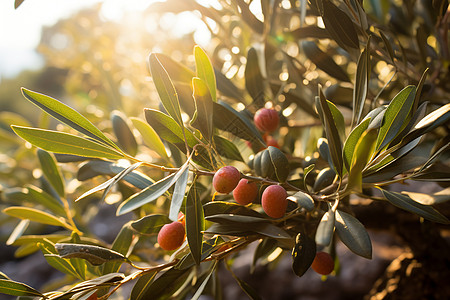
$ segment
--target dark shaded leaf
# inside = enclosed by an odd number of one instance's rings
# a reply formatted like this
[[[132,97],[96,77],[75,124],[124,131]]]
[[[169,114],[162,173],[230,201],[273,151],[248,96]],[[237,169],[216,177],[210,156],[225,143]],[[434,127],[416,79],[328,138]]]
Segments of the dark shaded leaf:
[[[131,228],[131,222],[124,224],[123,226],[118,234],[115,239],[110,249],[114,251],[121,254],[126,257],[130,253],[133,248],[133,243],[134,233]],[[122,264],[122,261],[118,261],[109,261],[104,264],[102,272],[104,274],[118,272]]]
[[[214,202],[209,202],[204,205],[204,213],[206,217],[215,215],[224,214],[234,214],[238,215],[258,217],[258,218],[263,217],[261,214],[245,206],[236,203],[228,202],[216,201],[212,201]]]
[[[137,155],[138,146],[135,137],[127,123],[125,115],[119,111],[115,110],[111,112],[111,120],[114,133],[117,138],[120,148],[127,153],[133,156]]]
[[[261,241],[256,248],[254,254],[252,264],[250,268],[250,273],[253,274],[256,265],[259,259],[260,260],[266,258],[278,247],[278,243],[276,239],[262,239]]]
[[[307,211],[312,211],[314,208],[315,207],[313,198],[309,195],[301,191],[299,191],[294,194],[294,195],[286,197],[288,198],[286,199],[291,200],[297,203],[299,207],[303,208]]]
[[[110,273],[90,280],[84,281],[74,286],[64,293],[56,297],[52,297],[52,300],[69,299],[76,299],[74,298],[69,298],[72,296],[83,291],[96,290],[100,288],[113,286],[118,284],[126,277],[121,273]]]
[[[169,76],[167,72],[161,64],[156,53],[152,53],[149,58],[150,68],[154,83],[158,92],[161,101],[164,107],[169,114],[184,131],[183,119],[182,121],[180,106],[176,91]]]
[[[382,188],[378,188],[382,193],[386,200],[387,200],[394,205],[400,208],[416,214],[422,217],[431,221],[440,223],[445,224],[449,224],[450,222],[447,218],[434,209],[433,207],[420,204],[409,197],[409,196],[395,192],[391,192],[383,189]]]
[[[15,296],[20,296],[41,297],[45,297],[43,294],[31,287],[23,283],[17,282],[12,280],[4,279],[0,279],[0,293]]]
[[[61,258],[81,258],[86,260],[94,266],[103,264],[103,263],[114,260],[127,261],[129,260],[120,253],[103,247],[83,244],[56,243],[55,248]]]
[[[207,275],[191,299],[191,300],[195,300],[199,299],[199,298],[203,292],[206,286],[206,285],[211,277],[211,276],[216,269],[218,262],[217,260],[216,260],[210,270],[209,270]]]
[[[450,188],[447,188],[443,190],[434,194],[426,194],[414,192],[403,191],[402,193],[417,202],[424,205],[433,205],[450,201]]]
[[[309,269],[311,265],[314,260],[316,253],[316,244],[314,240],[303,233],[299,233],[296,237],[295,241],[295,245],[292,250],[292,257],[293,259],[292,268],[295,274],[300,277]]]
[[[223,242],[222,238],[218,237],[216,237],[206,240],[202,243],[202,252],[200,260],[202,261],[208,257],[215,251],[217,250],[218,245],[222,240]],[[177,269],[184,270],[192,267],[196,264],[193,258],[192,253],[189,253],[183,257],[175,267]]]
[[[37,149],[37,155],[39,159],[43,173],[45,177],[50,183],[54,189],[55,189],[59,196],[64,197],[65,193],[64,181],[63,180],[62,175],[56,163],[55,157],[51,154],[41,149]]]
[[[257,293],[255,290],[255,289],[235,275],[230,266],[229,266],[227,262],[226,265],[227,268],[230,272],[233,277],[241,288],[247,295],[250,299],[255,300],[260,300],[261,298]]]
[[[341,240],[350,250],[356,254],[366,258],[371,259],[372,257],[372,247],[370,238],[366,230],[362,224],[355,218],[351,215],[342,211],[338,210],[336,212],[336,220],[335,225],[337,234]]]
[[[255,147],[264,148],[266,147],[261,135],[252,122],[231,107],[231,106],[224,102],[219,101],[218,103],[214,103],[213,107],[214,119],[214,126],[221,130],[229,132],[236,136],[241,138],[252,143]]]
[[[111,159],[120,159],[124,156],[117,150],[108,146],[83,138],[74,135],[56,131],[46,130],[35,128],[15,126],[13,124],[12,128],[17,135],[34,145],[47,151],[58,153],[77,155],[87,157]]]
[[[223,74],[218,70],[214,67],[214,71],[216,79],[217,86],[217,90],[219,90],[221,94],[227,97],[234,99],[239,100],[239,101],[244,98],[242,91],[229,79]]]
[[[148,215],[138,220],[131,223],[131,227],[139,233],[142,234],[148,234],[146,235],[154,234],[158,233],[161,228],[166,224],[171,222],[171,221],[166,215],[156,214],[151,214],[153,215]]]
[[[324,39],[328,39],[331,37],[330,36],[326,30],[322,28],[315,26],[304,26],[290,32],[286,32],[285,34],[289,37],[291,37],[296,41],[303,39],[309,38]]]
[[[325,72],[329,75],[341,81],[346,82],[351,82],[346,72],[343,71],[341,67],[336,64],[333,59],[320,49],[314,42],[310,41],[302,41],[302,47],[304,52],[307,58],[311,60],[318,68]]]
[[[450,118],[450,103],[449,103],[430,113],[424,118],[416,125],[415,125],[413,130],[406,135],[402,141],[402,144],[406,144],[410,142],[420,136],[434,129],[447,122]]]
[[[250,48],[247,54],[247,61],[245,71],[245,85],[247,90],[252,97],[255,105],[259,108],[263,106],[265,102],[264,97],[265,97],[264,92],[265,92],[264,79],[262,75],[260,70],[258,58],[256,50],[254,48]]]
[[[131,300],[143,300],[148,299],[145,296],[148,289],[152,283],[157,273],[157,272],[154,271],[152,272],[147,273],[139,278],[135,284],[131,292],[130,299]]]
[[[370,72],[371,68],[370,63],[370,37],[367,42],[367,45],[361,54],[358,60],[353,93],[353,104],[352,127],[359,123],[361,118],[369,88]]]
[[[203,232],[205,228],[204,213],[199,193],[198,192],[195,183],[193,183],[187,195],[186,204],[186,233],[187,239],[192,256],[197,265],[201,264],[200,263],[202,251],[202,244]]]
[[[149,286],[146,286],[146,290],[142,293],[139,294],[140,298],[135,299],[150,299],[154,300],[161,299],[167,299],[171,296],[184,284],[188,277],[191,271],[190,269],[182,270],[171,268],[155,280],[151,282]]]
[[[262,217],[247,216],[243,215],[233,214],[216,214],[214,215],[205,217],[206,220],[218,223],[228,224],[232,224],[241,223],[243,227],[245,223],[257,223],[266,222],[264,223],[270,222],[269,220]]]
[[[333,166],[337,174],[341,177],[343,172],[342,146],[337,126],[328,104],[328,100],[326,100],[320,87],[319,88],[319,95],[318,100],[320,108],[323,113],[323,118],[322,122],[324,125],[329,146],[330,150],[331,157],[333,162]]]
[[[378,31],[380,32],[380,35],[383,41],[392,63],[394,64],[395,60],[395,57],[393,49],[391,44],[389,40],[382,31]]]
[[[222,156],[229,159],[240,161],[244,162],[244,161],[238,149],[235,144],[223,137],[218,135],[214,135],[214,138],[213,136],[216,151]]]
[[[330,1],[323,1],[323,11],[322,18],[326,29],[333,38],[341,47],[345,49],[348,47],[359,49],[359,41],[355,26],[353,22],[348,15],[341,10]]]

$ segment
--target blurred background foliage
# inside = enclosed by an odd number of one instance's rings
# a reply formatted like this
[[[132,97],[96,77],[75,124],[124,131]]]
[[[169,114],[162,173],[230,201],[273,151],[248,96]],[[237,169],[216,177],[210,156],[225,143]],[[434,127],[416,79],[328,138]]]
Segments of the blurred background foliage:
[[[428,112],[448,103],[450,96],[450,57],[448,45],[449,9],[446,0],[372,0],[368,1],[264,0],[260,1],[228,0],[207,1],[193,0],[169,0],[152,4],[142,12],[125,13],[119,21],[107,20],[100,15],[101,4],[78,12],[69,18],[43,29],[41,41],[37,49],[45,59],[45,65],[40,71],[24,71],[16,77],[2,79],[0,86],[0,193],[27,184],[45,185],[34,149],[12,133],[9,124],[26,125],[67,130],[27,103],[20,93],[21,86],[52,96],[75,108],[103,131],[112,134],[110,115],[113,110],[120,110],[128,117],[143,117],[143,108],[158,108],[159,99],[153,85],[148,66],[148,55],[152,52],[162,53],[194,70],[195,65],[192,49],[199,42],[208,54],[214,66],[221,73],[216,73],[217,81],[223,83],[230,79],[234,86],[219,95],[240,110],[248,109],[252,114],[268,100],[281,111],[289,127],[282,128],[277,137],[284,151],[303,160],[308,157],[318,157],[317,141],[322,135],[322,126],[313,107],[318,84],[322,85],[328,99],[337,105],[349,126],[352,118],[353,89],[356,82],[357,64],[360,53],[369,40],[370,57],[369,78],[367,93],[367,110],[387,103],[406,85],[418,85],[424,71],[428,68],[428,76],[423,86],[421,101],[429,101]],[[447,144],[449,139],[449,125],[445,124],[429,137],[428,147]],[[71,193],[80,188],[73,165],[65,164],[61,167]],[[174,83],[181,98],[189,102],[190,88],[176,83],[176,77]],[[350,34],[344,36],[332,31],[333,26]],[[2,232],[1,240],[7,240],[11,227]],[[139,153],[159,158],[151,151],[141,149]],[[6,224],[12,220],[1,214],[0,224]],[[85,221],[96,214],[92,211],[84,217]],[[2,205],[8,205],[4,192]],[[187,118],[193,117],[186,108]],[[187,32],[198,27],[200,31]]]

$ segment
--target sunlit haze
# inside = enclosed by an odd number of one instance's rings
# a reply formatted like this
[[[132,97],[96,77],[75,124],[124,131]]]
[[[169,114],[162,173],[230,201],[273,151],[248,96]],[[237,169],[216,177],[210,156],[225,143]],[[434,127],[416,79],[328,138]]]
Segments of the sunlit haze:
[[[14,0],[2,0],[0,4],[0,77],[11,77],[17,75],[21,71],[25,69],[36,69],[41,67],[43,63],[42,59],[35,49],[40,40],[42,26],[50,26],[56,23],[60,19],[69,17],[81,9],[101,3],[102,3],[101,15],[104,19],[116,21],[120,21],[125,12],[141,11],[157,0],[130,0],[126,1],[116,0],[40,0],[36,1],[32,0],[25,0],[18,9],[14,9]],[[166,21],[171,24],[171,32],[180,35],[195,31],[194,38],[198,44],[206,44],[210,38],[210,33],[204,24],[191,13],[182,13],[175,18],[173,15],[168,17]]]

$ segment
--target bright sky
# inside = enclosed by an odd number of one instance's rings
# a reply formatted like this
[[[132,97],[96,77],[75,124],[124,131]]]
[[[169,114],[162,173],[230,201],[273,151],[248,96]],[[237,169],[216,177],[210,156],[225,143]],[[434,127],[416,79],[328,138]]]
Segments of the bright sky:
[[[105,18],[119,20],[125,11],[142,10],[157,0],[66,0],[25,0],[18,9],[14,9],[14,0],[0,0],[0,81],[2,77],[12,77],[24,69],[37,69],[41,67],[43,62],[38,53],[34,51],[39,42],[41,30],[42,26],[49,26],[55,24],[59,18],[66,18],[83,8],[88,7],[103,1],[102,14]],[[178,24],[182,24],[178,30],[181,33],[186,33],[199,28],[201,21],[192,19],[192,16],[184,15],[185,18],[189,18],[189,22],[179,20]],[[200,30],[204,40],[205,34],[209,34],[205,26],[204,25]]]

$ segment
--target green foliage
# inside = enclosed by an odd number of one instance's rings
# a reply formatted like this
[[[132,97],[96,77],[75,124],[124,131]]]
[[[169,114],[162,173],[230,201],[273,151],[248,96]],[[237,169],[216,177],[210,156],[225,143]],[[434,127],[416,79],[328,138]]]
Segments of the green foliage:
[[[427,220],[448,225],[449,219],[432,206],[449,200],[448,132],[450,115],[448,72],[440,55],[444,46],[438,36],[441,25],[442,7],[428,7],[430,17],[419,24],[413,15],[406,16],[411,23],[420,25],[415,33],[410,24],[394,28],[395,18],[385,18],[379,2],[344,1],[338,6],[329,0],[303,1],[270,6],[262,0],[262,16],[257,17],[246,1],[220,1],[221,9],[206,7],[193,0],[171,1],[153,4],[150,10],[162,13],[195,10],[217,23],[211,31],[215,49],[205,49],[195,46],[193,55],[179,62],[162,53],[150,53],[149,66],[154,86],[153,92],[142,88],[145,98],[160,96],[160,109],[135,105],[129,109],[123,100],[114,76],[100,68],[92,72],[110,85],[109,95],[114,103],[97,111],[114,109],[105,120],[87,111],[82,113],[49,96],[22,88],[25,98],[60,123],[54,131],[50,121],[36,126],[18,116],[1,114],[1,132],[19,153],[39,163],[39,182],[29,182],[22,188],[4,187],[2,212],[9,217],[21,219],[7,242],[18,247],[16,255],[21,257],[40,250],[50,265],[65,274],[71,285],[43,294],[0,273],[0,293],[55,299],[87,297],[95,292],[106,299],[125,283],[134,282],[131,299],[161,299],[191,296],[195,299],[218,290],[217,271],[224,264],[243,291],[252,299],[260,298],[253,288],[233,273],[233,260],[251,243],[258,242],[252,266],[275,263],[272,257],[291,253],[293,272],[300,277],[308,270],[318,249],[335,254],[336,235],[355,254],[368,259],[372,258],[372,244],[362,221],[353,213],[350,196],[386,202]],[[217,195],[210,186],[216,170],[226,165],[234,165],[248,181],[257,183],[260,190],[257,201],[244,206],[235,203],[231,195]],[[123,225],[112,245],[106,245],[88,230],[89,211],[97,209],[99,200],[117,206],[117,215],[129,214],[132,221]],[[286,213],[279,219],[269,218],[262,210],[259,197],[268,185],[280,185],[288,192]],[[165,224],[179,219],[186,227],[186,242],[168,257],[156,243],[156,235]],[[254,112],[263,107],[273,108],[280,114],[280,126],[272,136],[259,132],[253,121]],[[432,195],[388,190],[388,185],[405,181],[438,181],[445,189]],[[27,235],[27,228],[38,225],[58,229],[57,233]],[[135,106],[143,112],[144,119],[134,116]],[[402,5],[414,12],[409,3],[391,3],[392,7]],[[8,126],[29,145],[13,136]],[[423,43],[416,47],[413,37]],[[271,146],[273,138],[281,147]],[[319,25],[319,15],[326,28]]]

